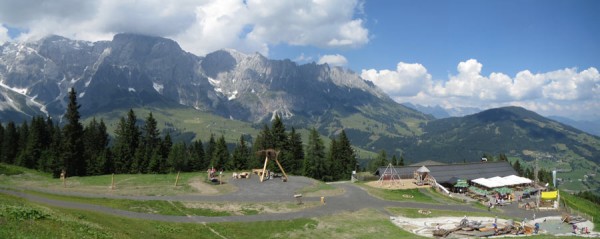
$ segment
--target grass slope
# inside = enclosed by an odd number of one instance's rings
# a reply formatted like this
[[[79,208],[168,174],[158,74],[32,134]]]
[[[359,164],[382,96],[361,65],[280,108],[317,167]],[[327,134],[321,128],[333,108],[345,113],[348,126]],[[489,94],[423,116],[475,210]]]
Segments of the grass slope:
[[[172,223],[125,218],[89,211],[51,207],[24,201],[16,197],[0,194],[0,238],[217,238],[221,237],[230,238],[372,238],[373,234],[377,232],[378,238],[390,238],[405,237],[413,235],[395,226],[383,215],[373,210],[366,210],[323,217],[291,220],[237,223],[237,222],[197,224],[189,223]]]

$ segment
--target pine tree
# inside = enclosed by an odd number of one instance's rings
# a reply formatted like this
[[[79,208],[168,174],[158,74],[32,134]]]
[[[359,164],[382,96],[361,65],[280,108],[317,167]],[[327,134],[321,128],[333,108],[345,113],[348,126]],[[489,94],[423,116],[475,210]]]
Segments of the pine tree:
[[[251,155],[250,154],[250,150],[246,144],[246,142],[243,135],[240,137],[239,141],[234,150],[232,158],[232,169],[237,170],[248,169],[248,165],[247,164]]]
[[[189,150],[190,151],[191,169],[193,171],[201,171],[205,170],[208,166],[208,162],[207,164],[205,158],[204,146],[201,140],[197,139],[190,145]]]
[[[78,110],[80,106],[77,103],[75,88],[71,88],[69,95],[69,102],[67,107],[67,111],[64,116],[67,122],[63,129],[63,141],[62,148],[63,146],[62,156],[63,164],[68,175],[73,176],[86,176],[86,162],[84,157],[83,132],[83,125],[79,122],[80,118],[80,115]]]
[[[265,159],[263,158],[264,154],[260,153],[260,151],[268,149],[274,148],[273,138],[270,129],[268,125],[264,124],[263,126],[263,130],[260,131],[253,144],[252,149],[252,157],[250,165],[254,168],[262,168]],[[271,163],[270,167],[272,168],[273,166]]]
[[[137,125],[137,119],[134,112],[131,108],[126,119],[122,117],[117,126],[115,133],[115,143],[113,149],[115,160],[116,173],[121,173],[138,172],[140,168],[132,168],[132,164],[134,164],[136,150],[139,145],[140,131]],[[139,162],[135,164],[139,166]]]
[[[52,173],[54,178],[59,178],[60,174],[64,168],[64,165],[61,157],[62,143],[64,142],[60,126],[56,125],[54,127],[52,138],[52,142],[47,151],[42,157],[43,157],[44,164],[43,168],[46,168],[46,172]]]
[[[391,163],[393,166],[397,166],[398,164],[398,160],[395,154],[392,156]]]
[[[42,119],[44,126],[43,132],[41,137],[43,142],[42,147],[41,154],[37,163],[36,167],[39,171],[46,172],[52,172],[52,159],[49,157],[54,153],[53,151],[56,144],[58,149],[60,145],[60,140],[56,143],[54,139],[54,134],[58,131],[60,132],[58,125],[55,126],[51,117],[47,117],[45,121]],[[57,150],[56,152],[61,152]]]
[[[351,145],[351,144],[344,130],[338,136],[338,140],[339,155],[343,169],[339,179],[350,178],[352,171],[356,170],[357,165],[357,161],[355,152]]]
[[[275,149],[276,150],[284,150],[287,140],[287,135],[285,131],[285,127],[279,115],[276,115],[274,120],[273,120],[270,132],[270,136],[272,140],[272,144],[271,148]]]
[[[327,168],[324,179],[325,177],[328,181],[332,181],[337,180],[342,177],[342,174],[345,169],[342,165],[340,151],[339,146],[337,141],[334,137],[330,142],[330,146],[327,155],[327,162],[325,167]]]
[[[186,147],[184,143],[181,142],[179,143],[174,144],[169,154],[168,159],[169,170],[168,171],[172,172],[187,171],[185,166],[186,151]]]
[[[260,150],[264,150],[268,149],[273,148],[275,147],[274,138],[272,135],[271,130],[268,125],[264,124],[263,129],[260,133],[259,133],[263,140],[262,139],[262,144],[260,148]]]
[[[216,149],[216,143],[215,136],[216,135],[212,134],[211,135],[208,142],[207,143],[205,151],[205,160],[209,162],[209,167],[217,168],[216,167],[216,165],[214,165],[214,153]]]
[[[385,150],[381,150],[374,161],[371,163],[371,167],[370,170],[373,171],[377,170],[378,166],[379,167],[387,166],[389,163],[387,159],[387,154]]]
[[[516,160],[513,164],[514,165],[512,165],[515,170],[519,175],[520,176],[524,176],[524,173],[522,167],[520,163],[520,160]]]
[[[310,177],[321,180],[323,180],[326,172],[326,163],[325,148],[318,132],[315,128],[312,128],[310,132],[306,152],[304,163],[304,175]]]
[[[19,137],[15,123],[11,120],[7,125],[5,131],[3,139],[2,152],[2,162],[9,164],[13,164],[16,158],[19,151],[18,144],[18,139]]]
[[[173,145],[173,143],[169,132],[165,136],[163,141],[160,147],[160,153],[159,151],[160,157],[160,168],[159,172],[161,173],[165,173],[169,172],[169,166],[167,162],[169,160],[167,160],[172,149]]]
[[[145,123],[141,130],[141,134],[140,145],[139,145],[135,155],[138,172],[144,173],[148,172],[149,164],[153,153],[160,143],[160,133],[157,126],[157,122],[154,118],[151,111],[146,119],[145,118]]]
[[[225,139],[223,135],[221,135],[221,136],[216,143],[214,152],[213,153],[213,165],[215,165],[215,168],[219,170],[227,170],[231,169],[232,165],[231,166],[230,158]]]
[[[45,128],[46,124],[42,117],[33,117],[29,129],[27,136],[26,143],[19,157],[19,161],[21,166],[34,169],[39,165],[38,161],[42,155],[42,151],[46,149],[46,142],[43,140],[48,140],[46,136],[46,130]]]
[[[159,173],[163,172],[161,170],[162,157],[160,153],[160,149],[159,148],[155,148],[152,152],[151,156],[150,156],[147,172],[152,173]]]
[[[258,152],[265,149],[263,148],[264,142],[264,140],[263,135],[259,133],[255,139],[252,145],[251,154],[248,159],[248,164],[247,162],[248,167],[252,169],[262,167],[261,163],[264,158],[261,159],[261,157]]]
[[[15,164],[20,166],[24,166],[24,164],[21,160],[21,156],[24,152],[25,151],[28,138],[29,134],[29,126],[25,120],[17,129],[18,135],[19,135],[17,139],[17,148],[18,150],[17,157],[15,160]]]
[[[405,162],[403,154],[400,156],[399,166],[405,166]]]
[[[275,117],[272,122],[271,130],[270,131],[270,136],[272,141],[272,145],[273,146],[269,147],[279,151],[278,160],[284,169],[288,171],[292,169],[293,162],[292,155],[290,155],[290,146],[288,138],[288,134],[286,132],[285,127],[279,115],[275,115]],[[270,170],[278,170],[280,169],[274,165],[276,164],[270,164]]]
[[[289,168],[284,168],[291,173],[298,175],[302,175],[302,166],[304,159],[304,154],[303,145],[300,133],[296,132],[295,128],[292,127],[291,131],[288,137],[289,143],[288,141],[289,149],[288,160],[290,164]]]
[[[87,168],[88,175],[100,175],[105,173],[106,149],[108,146],[109,141],[109,137],[107,132],[106,127],[103,121],[97,122],[94,117],[88,124],[85,128],[83,134],[84,148],[85,148],[84,152]]]

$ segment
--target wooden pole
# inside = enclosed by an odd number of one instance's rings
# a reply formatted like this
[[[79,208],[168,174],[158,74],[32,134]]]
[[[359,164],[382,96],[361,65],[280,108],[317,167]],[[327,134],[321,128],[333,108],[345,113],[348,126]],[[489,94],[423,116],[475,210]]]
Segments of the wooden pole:
[[[276,156],[275,160],[278,166],[282,172],[284,176],[285,179],[284,182],[287,182],[288,178],[287,173],[286,175],[285,171],[280,163],[279,164],[278,157],[279,152],[280,151],[276,152]]]
[[[63,169],[61,172],[60,177],[63,183],[63,187],[66,188],[66,171]]]
[[[179,170],[176,177],[175,186],[176,188],[178,184],[180,171]]]
[[[260,179],[260,182],[263,182],[264,177],[266,169],[266,168],[268,161],[268,154],[267,152],[264,165]]]
[[[111,190],[114,190],[115,189],[114,174],[113,172],[111,179]]]

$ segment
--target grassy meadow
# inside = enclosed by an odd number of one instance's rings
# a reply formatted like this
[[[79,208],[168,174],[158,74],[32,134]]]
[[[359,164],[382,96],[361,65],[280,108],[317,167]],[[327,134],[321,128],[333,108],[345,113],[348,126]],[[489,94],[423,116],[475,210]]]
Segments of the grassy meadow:
[[[0,193],[0,238],[372,238],[375,233],[380,238],[414,237],[414,235],[393,225],[386,216],[374,210],[362,210],[355,212],[348,212],[324,217],[277,221],[253,222],[195,223],[174,223],[126,218],[90,211],[52,207],[25,201],[19,198]]]

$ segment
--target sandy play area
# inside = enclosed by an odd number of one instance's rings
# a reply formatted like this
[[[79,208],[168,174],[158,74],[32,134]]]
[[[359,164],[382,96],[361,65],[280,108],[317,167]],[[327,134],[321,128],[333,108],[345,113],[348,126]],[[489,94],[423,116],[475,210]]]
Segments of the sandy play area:
[[[431,187],[428,185],[418,186],[415,179],[399,179],[401,180],[396,180],[372,181],[365,184],[367,185],[375,188],[390,189],[405,189],[422,188],[426,188]]]
[[[448,217],[426,218],[410,218],[398,216],[394,217],[390,217],[391,222],[407,231],[411,232],[420,236],[429,237],[433,238],[433,231],[437,228],[439,223],[439,228],[449,230],[458,226],[463,217]],[[571,225],[560,221],[560,217],[547,217],[527,221],[526,224],[534,225],[536,222],[540,223],[540,234],[563,235],[574,235],[572,232]],[[467,217],[468,220],[480,222],[486,227],[492,228],[495,218],[489,217]],[[584,221],[586,222],[577,223],[578,228],[588,227],[591,232],[594,227],[593,223],[589,221]],[[596,232],[592,232],[584,235],[578,232],[577,236],[590,237],[600,237],[600,233]],[[498,227],[502,227],[509,221],[502,219],[497,219]],[[469,236],[464,236],[452,234],[447,238],[466,238]],[[506,236],[515,236],[513,235],[503,235]]]

